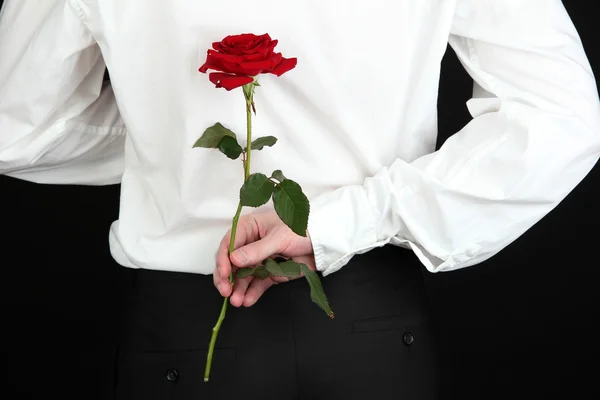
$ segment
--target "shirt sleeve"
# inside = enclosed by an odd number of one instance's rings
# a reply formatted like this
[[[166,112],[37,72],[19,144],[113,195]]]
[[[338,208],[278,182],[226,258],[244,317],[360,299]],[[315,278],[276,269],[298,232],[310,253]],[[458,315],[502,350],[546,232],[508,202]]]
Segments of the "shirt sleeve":
[[[479,95],[467,103],[473,118],[470,123],[444,143],[440,150],[409,163],[399,159],[360,186],[347,186],[322,195],[311,201],[310,233],[318,269],[326,275],[340,269],[355,255],[389,243],[411,248],[430,272],[447,271],[475,265],[493,256],[519,237],[559,204],[588,173],[600,157],[600,106],[594,77],[576,30],[560,0],[458,0],[449,42],[461,62],[477,84]]]
[[[44,1],[34,0],[7,0],[0,15],[0,173],[37,183],[102,185],[119,182],[124,168],[124,147],[126,130],[118,111],[111,86],[103,81],[105,66],[100,50],[80,18],[76,6],[69,0]]]

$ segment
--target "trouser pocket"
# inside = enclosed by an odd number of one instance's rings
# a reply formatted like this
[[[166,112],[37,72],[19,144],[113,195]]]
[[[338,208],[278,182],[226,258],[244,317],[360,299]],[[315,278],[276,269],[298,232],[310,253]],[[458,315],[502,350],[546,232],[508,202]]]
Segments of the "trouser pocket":
[[[227,392],[227,385],[231,384],[229,369],[237,356],[234,348],[215,349],[211,371],[211,378],[209,382],[204,382],[204,374],[207,354],[207,350],[199,350],[189,351],[123,354],[119,355],[116,394],[117,400],[156,400],[171,399],[175,400],[184,399],[210,399],[223,398],[222,394]]]

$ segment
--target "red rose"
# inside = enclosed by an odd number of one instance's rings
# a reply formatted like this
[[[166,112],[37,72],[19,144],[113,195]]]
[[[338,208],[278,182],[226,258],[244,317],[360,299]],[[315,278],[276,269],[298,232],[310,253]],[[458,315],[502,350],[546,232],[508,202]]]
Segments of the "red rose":
[[[281,53],[273,52],[279,40],[272,40],[268,34],[258,36],[253,34],[229,35],[220,42],[216,42],[212,44],[213,49],[208,49],[206,62],[199,68],[200,72],[205,73],[210,69],[217,71],[209,73],[209,79],[218,88],[222,87],[229,90],[251,83],[256,75],[264,73],[269,73],[279,76],[294,68],[297,62],[296,58],[285,59]]]

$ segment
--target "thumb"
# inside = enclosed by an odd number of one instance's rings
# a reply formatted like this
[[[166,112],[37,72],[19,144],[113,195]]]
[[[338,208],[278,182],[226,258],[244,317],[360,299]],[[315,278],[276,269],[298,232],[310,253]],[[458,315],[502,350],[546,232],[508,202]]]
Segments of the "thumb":
[[[238,267],[252,267],[262,263],[267,258],[279,252],[281,241],[276,235],[266,235],[264,238],[241,247],[235,250],[230,256],[231,263]]]

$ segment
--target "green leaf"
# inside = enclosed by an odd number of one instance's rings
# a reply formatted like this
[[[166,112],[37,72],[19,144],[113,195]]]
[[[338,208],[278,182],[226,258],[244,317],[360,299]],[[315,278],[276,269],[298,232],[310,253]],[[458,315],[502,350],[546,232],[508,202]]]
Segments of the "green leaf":
[[[264,137],[260,137],[251,142],[251,149],[254,150],[262,150],[265,146],[270,147],[271,147],[277,142],[277,138],[273,136],[268,136]]]
[[[266,279],[269,275],[269,273],[263,265],[256,267],[246,267],[238,269],[235,276],[235,279],[240,279],[245,278],[249,276],[253,276],[262,279]]]
[[[243,150],[241,146],[238,143],[235,137],[228,136],[224,136],[219,143],[218,147],[220,151],[224,154],[229,158],[234,160],[239,157]]]
[[[235,133],[225,127],[217,122],[216,124],[206,129],[200,138],[196,142],[193,147],[212,148],[218,148],[220,141],[226,136],[236,138]]]
[[[286,178],[283,174],[281,170],[276,170],[272,173],[271,178],[273,178],[280,182],[283,182]]]
[[[260,173],[256,173],[250,175],[243,185],[240,190],[240,199],[242,206],[258,207],[267,203],[273,193],[274,187],[274,183],[270,181],[266,175]]]
[[[265,263],[265,267],[268,272],[273,276],[282,277],[297,277],[301,276],[301,264],[297,263],[292,260],[286,260],[280,263],[272,259],[268,259]]]
[[[269,277],[269,273],[263,265],[254,268],[253,276],[260,279],[267,279],[265,278]]]
[[[283,222],[295,233],[301,236],[306,236],[310,206],[307,198],[302,191],[300,185],[293,181],[288,179],[284,179],[275,187],[273,195],[273,201],[275,210]]]
[[[308,282],[310,287],[310,294],[312,301],[316,303],[320,308],[324,310],[329,317],[333,319],[334,318],[334,314],[329,305],[327,298],[325,294],[319,277],[317,273],[309,268],[305,264],[301,264],[301,270]]]
[[[254,274],[254,268],[246,267],[244,268],[242,268],[238,269],[235,275],[235,279],[240,279],[245,278]]]

